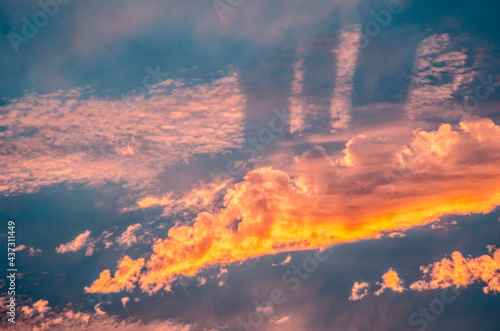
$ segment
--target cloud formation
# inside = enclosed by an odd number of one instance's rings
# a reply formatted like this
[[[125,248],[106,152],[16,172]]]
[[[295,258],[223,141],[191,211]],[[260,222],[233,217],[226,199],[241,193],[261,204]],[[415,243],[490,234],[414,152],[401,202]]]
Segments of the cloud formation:
[[[487,285],[482,289],[486,295],[491,292],[495,293],[500,292],[500,249],[490,246],[490,254],[477,257],[464,257],[460,252],[456,251],[452,253],[450,258],[444,258],[440,261],[431,264],[427,266],[422,266],[421,269],[425,278],[410,285],[410,289],[418,291],[447,288],[448,287],[466,287],[469,285],[482,282]]]
[[[355,301],[360,300],[366,296],[368,295],[368,293],[369,283],[365,282],[360,282],[362,283],[355,282],[353,286],[351,296],[349,297],[349,301]]]
[[[89,239],[91,231],[87,230],[80,234],[73,240],[65,244],[61,244],[56,248],[56,252],[60,254],[64,254],[70,252],[75,252],[85,247],[87,247],[85,255],[88,256],[92,255],[94,245]]]
[[[71,307],[57,308],[52,309],[49,305],[48,300],[40,299],[31,305],[23,302],[22,313],[16,316],[16,323],[11,325],[9,329],[22,331],[27,330],[33,330],[37,331],[50,330],[60,331],[75,330],[132,331],[147,331],[145,330],[161,331],[165,330],[172,331],[188,331],[193,329],[194,325],[184,324],[171,319],[163,320],[155,320],[148,323],[138,322],[134,318],[126,319],[118,319],[105,313],[101,308],[102,303],[95,304],[93,311],[84,312],[74,311]],[[6,309],[1,306],[0,310],[4,311]],[[7,297],[0,297],[1,301]]]
[[[392,269],[389,269],[382,277],[382,282],[380,282],[376,283],[382,287],[373,294],[377,296],[378,296],[383,293],[386,289],[390,289],[395,292],[403,292],[404,288],[403,286],[403,282],[399,277],[397,273],[397,272]]]
[[[136,223],[138,224],[131,225],[123,232],[121,236],[116,239],[117,243],[122,246],[129,247],[138,242],[138,237],[137,239],[136,233],[141,227],[141,223]]]
[[[238,147],[243,141],[243,110],[247,101],[240,90],[237,74],[233,71],[208,83],[193,83],[168,79],[150,86],[146,93],[114,100],[92,96],[90,88],[61,91],[46,95],[29,92],[0,108],[0,120],[2,127],[0,134],[0,194],[33,193],[43,186],[64,182],[76,182],[91,185],[101,185],[109,181],[117,183],[124,182],[125,186],[139,190],[153,187],[158,175],[169,165],[181,162],[187,163],[194,155],[223,153],[229,149]]]
[[[99,278],[89,287],[85,287],[85,291],[89,293],[113,293],[123,291],[121,290],[130,291],[135,287],[134,283],[139,279],[139,274],[144,264],[144,259],[132,260],[130,257],[126,256],[118,263],[118,268],[113,277],[111,275],[110,270],[105,270],[101,273]]]
[[[486,213],[500,204],[500,174],[497,166],[500,159],[500,148],[497,142],[500,137],[500,129],[489,119],[469,118],[463,120],[457,130],[445,123],[435,131],[416,131],[408,144],[396,148],[388,140],[358,136],[348,142],[344,151],[334,156],[327,155],[324,149],[317,147],[294,159],[296,164],[287,172],[269,167],[253,170],[246,175],[244,180],[226,191],[223,208],[215,212],[200,212],[192,223],[178,224],[169,230],[168,237],[155,242],[152,254],[145,264],[145,269],[138,278],[142,291],[151,292],[170,288],[170,283],[180,276],[193,276],[203,268],[216,265],[224,265],[264,255],[288,251],[320,248],[333,244],[380,237],[384,234],[430,223],[445,214]],[[104,286],[93,286],[95,291],[115,291],[120,287],[109,283],[109,269],[96,282]],[[400,289],[391,283],[389,288]],[[392,281],[391,272],[386,281]],[[371,147],[376,143],[378,148]]]
[[[431,116],[439,109],[445,107],[450,107],[457,96],[457,92],[472,82],[477,73],[474,70],[468,63],[470,59],[463,47],[457,43],[453,41],[449,34],[435,34],[421,41],[417,50],[414,72],[408,100],[406,105],[408,118],[414,118],[423,114]]]

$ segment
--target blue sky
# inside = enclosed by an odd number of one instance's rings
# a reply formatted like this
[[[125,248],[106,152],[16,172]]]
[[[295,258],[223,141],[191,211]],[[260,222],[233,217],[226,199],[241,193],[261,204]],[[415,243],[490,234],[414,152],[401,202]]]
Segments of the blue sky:
[[[500,118],[498,4],[492,0],[479,4],[468,1],[314,1],[208,1],[192,4],[182,1],[75,1],[19,2],[7,0],[0,2],[0,216],[5,222],[16,219],[17,313],[15,325],[7,320],[7,279],[1,280],[2,326],[14,330],[43,329],[194,330],[497,330],[500,286],[499,213]]]

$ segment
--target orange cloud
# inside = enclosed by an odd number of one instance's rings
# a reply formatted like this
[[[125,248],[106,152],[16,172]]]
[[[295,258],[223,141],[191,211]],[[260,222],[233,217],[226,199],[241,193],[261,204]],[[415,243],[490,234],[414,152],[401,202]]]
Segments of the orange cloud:
[[[393,269],[389,269],[382,277],[383,282],[379,282],[376,284],[381,286],[381,288],[374,293],[377,297],[378,296],[383,293],[386,289],[390,289],[396,292],[403,292],[404,288],[403,286],[403,282],[399,277],[397,273]]]
[[[489,119],[471,118],[463,121],[460,128],[454,129],[445,123],[436,132],[416,131],[408,145],[396,147],[388,140],[358,136],[349,143],[343,152],[333,156],[327,155],[324,149],[317,147],[294,159],[294,164],[287,172],[269,167],[253,170],[246,175],[243,182],[237,183],[224,196],[223,208],[212,212],[201,212],[190,224],[178,224],[170,229],[167,238],[157,241],[153,246],[153,252],[139,278],[142,291],[153,292],[168,287],[179,276],[193,276],[203,268],[216,265],[224,265],[264,255],[297,250],[316,249],[333,244],[380,237],[384,234],[430,223],[445,214],[487,213],[500,204],[500,173],[498,167],[500,152],[498,127]],[[400,290],[394,283],[389,288]],[[388,181],[387,172],[394,175]],[[390,272],[387,281],[392,281]],[[344,161],[348,154],[349,162]]]
[[[351,296],[349,297],[349,301],[353,301],[360,300],[364,297],[368,295],[368,293],[369,283],[365,282],[360,282],[362,283],[355,282],[353,286]]]
[[[410,289],[419,291],[445,288],[453,286],[458,287],[466,287],[474,283],[483,282],[487,285],[483,289],[484,293],[494,292],[495,293],[500,292],[500,249],[494,249],[490,249],[490,255],[485,255],[475,258],[470,256],[466,258],[460,252],[456,251],[451,254],[451,258],[445,258],[426,267],[420,267],[424,274],[424,279],[411,284]]]
[[[111,277],[110,270],[105,270],[101,273],[99,278],[89,287],[85,287],[85,291],[89,293],[110,293],[119,292],[122,290],[128,291],[134,288],[134,283],[138,280],[140,272],[144,265],[144,259],[132,260],[130,257],[126,256],[118,263],[118,269],[115,273],[114,277]]]

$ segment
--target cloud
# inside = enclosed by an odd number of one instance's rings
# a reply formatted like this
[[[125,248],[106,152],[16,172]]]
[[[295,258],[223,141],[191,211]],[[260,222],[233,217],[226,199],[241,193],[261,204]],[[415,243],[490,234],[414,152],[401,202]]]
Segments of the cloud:
[[[37,301],[30,307],[29,305],[24,305],[22,308],[22,312],[27,316],[31,316],[35,314],[39,314],[43,317],[45,313],[49,312],[52,309],[49,307],[49,303],[47,300],[41,299]]]
[[[440,261],[431,264],[427,266],[422,266],[421,269],[424,274],[424,279],[416,282],[410,285],[410,289],[418,291],[447,288],[452,286],[459,287],[466,287],[472,284],[482,282],[487,285],[482,289],[486,295],[490,292],[496,293],[500,291],[500,250],[490,246],[490,254],[477,257],[465,257],[458,251],[453,252],[450,258],[444,258]]]
[[[394,145],[390,140],[377,137],[357,136],[347,143],[344,151],[330,157],[322,147],[317,147],[294,158],[287,171],[264,167],[249,172],[241,182],[228,189],[223,200],[223,207],[213,212],[200,212],[191,223],[180,223],[169,229],[167,238],[157,240],[153,246],[153,252],[145,264],[145,269],[138,278],[141,289],[147,293],[169,288],[172,282],[180,276],[194,276],[202,269],[210,266],[226,264],[280,252],[321,248],[334,244],[370,238],[379,238],[388,233],[431,223],[442,215],[453,214],[487,213],[500,204],[500,175],[498,171],[500,152],[498,127],[489,119],[469,118],[463,120],[459,128],[453,129],[449,124],[443,124],[435,131],[415,131],[410,141],[402,145]]]
[[[18,252],[25,250],[27,250],[30,256],[34,256],[38,254],[42,253],[42,250],[34,247],[23,245],[19,245],[14,249]]]
[[[277,264],[273,264],[273,266],[277,266],[280,265],[282,266],[291,262],[292,256],[291,258],[291,254],[288,254],[287,256],[281,263]]]
[[[137,239],[136,233],[141,227],[141,223],[136,223],[138,224],[131,225],[127,227],[126,231],[122,233],[122,234],[118,239],[117,237],[117,242],[122,246],[129,247],[138,242],[138,237]]]
[[[383,293],[386,289],[390,289],[395,292],[403,292],[404,288],[403,286],[403,282],[399,277],[397,273],[397,272],[392,269],[389,269],[382,277],[383,282],[377,282],[377,285],[379,285],[382,287],[374,293],[377,297],[378,296]]]
[[[344,29],[341,34],[341,41],[338,48],[333,51],[336,54],[338,63],[337,74],[334,93],[331,100],[330,111],[332,122],[332,129],[334,132],[347,128],[350,120],[351,102],[351,98],[353,86],[353,79],[356,68],[358,55],[360,50],[359,44],[360,40],[360,24],[354,26],[350,26]]]
[[[368,293],[369,283],[365,282],[360,282],[362,283],[355,282],[353,286],[351,296],[349,297],[349,301],[353,301],[360,300],[364,297],[368,295]]]
[[[17,315],[14,330],[54,330],[58,331],[75,330],[98,330],[109,331],[113,330],[118,331],[145,331],[147,330],[160,331],[166,330],[171,331],[188,331],[193,329],[193,325],[180,323],[172,319],[164,320],[155,320],[146,322],[138,321],[133,318],[127,319],[119,319],[105,313],[101,308],[102,303],[99,303],[94,306],[94,310],[87,313],[73,311],[70,307],[66,307],[54,309],[50,309],[48,300],[41,299],[31,306],[23,303],[22,314]],[[2,296],[0,300],[7,298]]]
[[[287,322],[290,321],[291,317],[291,315],[286,315],[288,316],[284,316],[280,318],[271,319],[271,323],[272,322],[275,324],[282,324]]]
[[[179,214],[183,214],[187,212],[190,214],[205,211],[212,212],[216,206],[220,206],[219,202],[224,195],[231,182],[231,178],[220,182],[213,182],[205,183],[201,182],[196,186],[181,196],[176,196],[172,191],[160,197],[148,196],[140,199],[137,203],[138,208],[163,207],[163,215]],[[134,210],[134,207],[125,210]]]
[[[130,300],[130,298],[128,297],[122,297],[121,300],[122,305],[124,309],[127,309],[127,304]]]
[[[353,86],[353,80],[357,62],[357,58],[360,50],[358,44],[360,40],[360,25],[350,25],[338,32],[338,35],[331,39],[339,39],[338,44],[330,41],[325,45],[320,46],[319,48],[327,48],[327,52],[326,58],[336,58],[336,77],[331,77],[330,84],[334,84],[334,88],[331,95],[328,96],[329,100],[324,100],[317,95],[312,95],[306,91],[305,85],[306,63],[307,58],[312,55],[307,52],[311,51],[309,45],[304,46],[298,49],[297,58],[293,65],[294,77],[292,81],[291,94],[289,98],[290,112],[290,129],[291,133],[297,133],[315,128],[314,121],[325,118],[325,114],[329,112],[328,119],[331,120],[330,128],[333,133],[347,128],[351,118],[351,101]],[[321,72],[322,76],[326,75],[323,70]]]
[[[112,293],[119,292],[123,290],[129,291],[134,288],[134,283],[138,280],[140,271],[144,265],[144,259],[140,258],[137,260],[132,260],[130,257],[126,256],[118,263],[118,268],[113,277],[111,277],[110,270],[105,270],[101,273],[99,278],[89,287],[85,287],[85,292],[90,293]]]
[[[74,240],[73,240],[65,244],[61,244],[56,248],[56,252],[60,254],[64,254],[70,252],[75,252],[85,247],[87,247],[85,255],[90,256],[93,252],[93,248],[94,244],[90,241],[89,242],[89,237],[92,232],[88,230],[78,235]]]
[[[240,90],[237,74],[232,70],[224,76],[207,83],[201,83],[167,80],[153,86],[143,95],[112,100],[94,96],[90,87],[41,95],[31,91],[0,108],[0,121],[2,125],[0,136],[0,194],[5,195],[36,192],[40,187],[65,182],[76,182],[96,186],[109,182],[123,182],[125,186],[137,190],[150,189],[156,185],[158,176],[164,171],[166,166],[182,162],[187,163],[195,155],[212,155],[225,152],[229,149],[239,147],[243,140],[243,111],[247,100]]]
[[[417,50],[415,68],[409,95],[406,107],[408,117],[414,118],[422,114],[429,116],[433,115],[437,109],[444,107],[450,107],[455,98],[458,91],[472,82],[476,73],[467,63],[469,57],[459,44],[453,41],[449,34],[435,34],[423,40],[420,44]]]

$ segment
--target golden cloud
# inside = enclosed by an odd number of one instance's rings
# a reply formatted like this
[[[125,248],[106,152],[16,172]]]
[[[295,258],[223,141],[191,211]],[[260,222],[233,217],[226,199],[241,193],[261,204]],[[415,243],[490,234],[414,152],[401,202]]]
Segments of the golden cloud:
[[[389,269],[382,277],[383,282],[379,282],[376,284],[381,286],[381,288],[374,293],[377,297],[378,296],[383,293],[386,289],[391,289],[392,291],[399,292],[403,292],[404,288],[403,286],[403,282],[399,277],[397,273],[397,272],[392,269]]]
[[[214,212],[202,212],[190,223],[176,225],[169,230],[167,238],[157,241],[141,275],[139,281],[142,291],[153,292],[168,287],[178,276],[193,276],[205,267],[227,264],[279,252],[321,248],[333,244],[380,237],[384,234],[430,223],[445,214],[487,213],[500,204],[500,147],[497,142],[500,138],[499,128],[489,119],[470,118],[462,121],[461,126],[455,129],[445,123],[435,131],[416,131],[408,144],[397,149],[389,141],[358,136],[348,143],[345,150],[338,155],[330,156],[319,146],[295,159],[295,165],[287,172],[267,167],[254,170],[246,175],[243,182],[237,183],[224,195],[224,207]],[[389,272],[386,282],[394,280]],[[104,276],[105,284],[109,277],[109,271]],[[104,286],[94,291],[109,290]],[[392,289],[400,289],[394,283]],[[344,162],[347,155],[350,162]]]
[[[421,268],[424,274],[424,279],[411,284],[410,289],[419,291],[445,288],[453,286],[458,287],[466,287],[474,283],[483,282],[487,285],[483,289],[484,293],[494,292],[495,293],[500,292],[500,249],[491,248],[490,255],[485,255],[475,258],[470,256],[466,258],[458,251],[452,253],[450,258],[443,258],[442,260]]]

